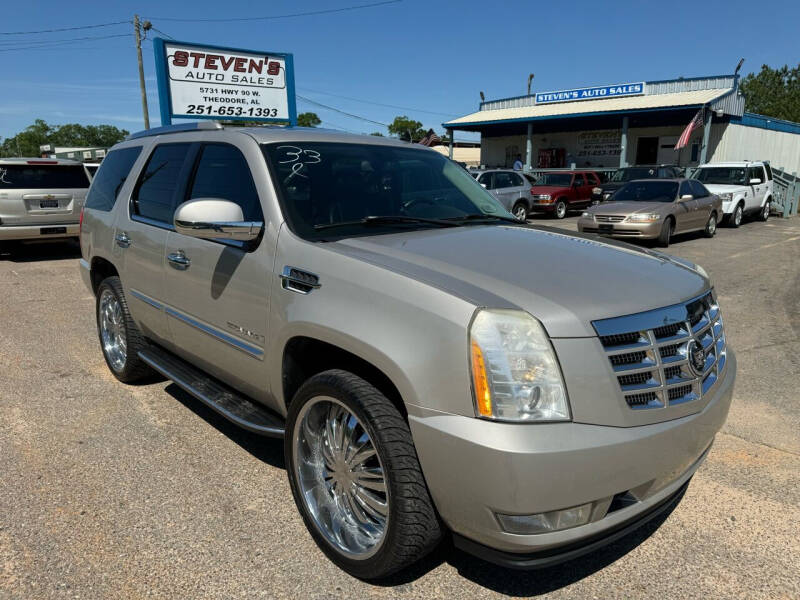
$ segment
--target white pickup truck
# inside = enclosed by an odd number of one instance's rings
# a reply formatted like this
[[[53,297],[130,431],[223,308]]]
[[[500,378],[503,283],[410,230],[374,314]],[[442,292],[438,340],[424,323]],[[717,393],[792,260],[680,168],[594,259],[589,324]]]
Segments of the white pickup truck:
[[[768,162],[743,161],[737,162],[711,163],[699,166],[693,177],[702,182],[707,189],[721,198],[724,216],[728,225],[739,228],[745,215],[757,215],[760,220],[766,221],[769,217],[773,195],[773,178],[771,169]]]

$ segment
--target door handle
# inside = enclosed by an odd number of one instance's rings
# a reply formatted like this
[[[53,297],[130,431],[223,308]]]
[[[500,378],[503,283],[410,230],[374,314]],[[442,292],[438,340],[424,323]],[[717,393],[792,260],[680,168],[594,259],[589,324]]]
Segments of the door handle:
[[[128,236],[126,232],[122,232],[115,235],[115,241],[118,246],[122,248],[128,248],[131,244],[131,240],[129,236]]]
[[[189,268],[191,264],[191,260],[186,256],[183,250],[179,250],[166,256],[170,266],[178,270],[185,270]]]

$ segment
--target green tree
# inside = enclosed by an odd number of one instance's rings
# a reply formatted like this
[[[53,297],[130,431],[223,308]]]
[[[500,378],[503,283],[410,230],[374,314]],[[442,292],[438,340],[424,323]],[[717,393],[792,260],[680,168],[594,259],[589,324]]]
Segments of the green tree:
[[[305,127],[315,127],[321,124],[321,120],[316,113],[310,112],[299,113],[297,120],[298,126]]]
[[[422,128],[422,123],[404,115],[395,117],[394,121],[388,126],[388,133],[399,136],[402,139],[409,139],[409,135],[412,141],[418,141],[424,137],[426,133]]]
[[[380,132],[374,132],[370,133],[371,136],[375,136],[382,137],[385,135]]]
[[[740,87],[745,98],[747,111],[779,119],[800,122],[800,65],[790,69],[788,65],[775,69],[763,64],[759,73],[750,73],[741,80]]]
[[[78,124],[50,125],[41,119],[36,119],[34,123],[13,137],[4,139],[0,149],[0,156],[40,156],[39,146],[46,144],[50,144],[54,146],[79,147],[109,147],[122,140],[130,133],[126,130],[109,125],[92,125],[86,126]]]

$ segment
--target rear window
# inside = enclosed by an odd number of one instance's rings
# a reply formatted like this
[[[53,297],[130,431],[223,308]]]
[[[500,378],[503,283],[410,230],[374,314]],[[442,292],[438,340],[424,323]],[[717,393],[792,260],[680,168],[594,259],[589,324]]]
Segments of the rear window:
[[[109,212],[113,207],[120,191],[142,149],[141,145],[112,151],[107,156],[95,176],[85,204],[86,208]]]
[[[85,188],[89,187],[89,179],[82,165],[0,165],[0,189],[55,189],[60,188],[64,189]]]

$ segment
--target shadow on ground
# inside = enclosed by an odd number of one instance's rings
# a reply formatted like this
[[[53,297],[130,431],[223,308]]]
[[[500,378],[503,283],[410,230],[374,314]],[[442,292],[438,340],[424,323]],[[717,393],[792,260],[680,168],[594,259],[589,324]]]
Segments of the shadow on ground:
[[[5,245],[0,250],[0,260],[8,260],[12,262],[19,263],[73,259],[81,258],[81,251],[78,242],[73,240],[54,241],[29,243],[18,242]]]
[[[504,568],[484,561],[455,548],[450,539],[446,539],[434,552],[406,570],[387,579],[370,583],[384,587],[401,587],[419,579],[443,563],[447,563],[454,567],[462,577],[501,594],[520,597],[545,594],[572,584],[606,567],[633,550],[651,536],[670,515],[680,501],[669,509],[635,531],[615,542],[584,556],[556,566],[537,570],[516,570]],[[254,457],[276,468],[285,469],[282,440],[261,436],[241,429],[174,384],[166,386],[166,391],[182,404]]]

